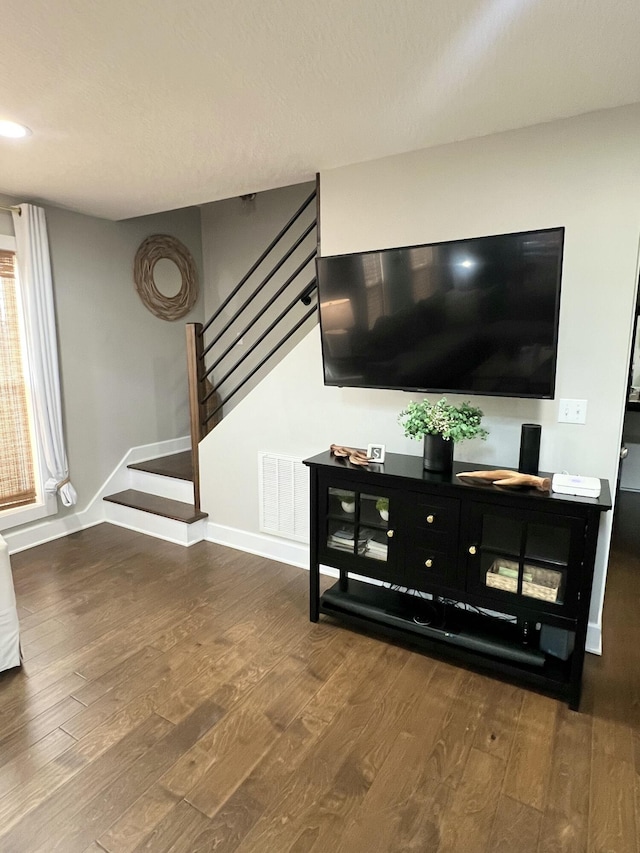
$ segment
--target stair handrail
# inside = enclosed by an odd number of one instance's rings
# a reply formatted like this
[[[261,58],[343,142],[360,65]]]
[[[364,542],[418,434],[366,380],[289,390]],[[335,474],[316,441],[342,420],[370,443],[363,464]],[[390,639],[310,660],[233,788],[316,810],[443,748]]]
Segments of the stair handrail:
[[[267,362],[284,344],[288,338],[281,338],[280,340],[255,367],[219,404],[210,414],[206,416],[205,423],[222,409],[235,395]],[[294,326],[290,331],[289,337],[295,333],[316,311],[317,307],[315,304]]]
[[[280,313],[239,359],[227,371],[217,382],[220,387],[242,363],[249,357],[288,314],[298,301],[301,301],[304,294],[309,292],[310,288],[315,285],[316,280],[315,276]],[[280,342],[271,352],[273,355],[279,348],[297,329],[295,326],[289,333],[287,337],[283,337]],[[249,373],[242,384],[246,384],[259,369],[263,364],[259,364]],[[209,391],[201,401],[204,405],[213,394],[214,391]],[[215,412],[206,417],[203,426],[208,422]],[[220,403],[219,409],[230,399],[228,397]],[[309,317],[316,309],[315,304],[309,313]]]
[[[204,324],[196,323],[187,324],[187,360],[189,387],[190,428],[194,477],[194,506],[200,511],[199,443],[208,431],[209,423],[223,408],[306,322],[317,310],[316,303],[292,326],[286,331],[269,351],[229,393],[215,401],[215,407],[209,411],[211,398],[219,393],[208,380],[214,369],[226,358],[237,343],[237,339],[246,335],[270,307],[279,299],[319,252],[319,176],[316,176],[316,186],[241,279]],[[204,337],[229,304],[246,285],[251,277],[300,218],[315,198],[316,214],[314,221],[305,227],[302,233],[270,270],[213,338],[205,348]],[[242,329],[207,369],[205,362],[206,356],[240,318],[245,314],[252,303],[315,228],[317,234],[316,245],[264,305]],[[216,384],[220,387],[251,356],[299,302],[308,307],[317,288],[315,273],[313,278],[304,286],[234,364],[230,366]]]
[[[203,326],[202,333],[206,333],[208,329],[230,302],[242,288],[246,282],[256,270],[282,238],[289,230],[306,209],[311,202],[316,198],[317,191],[315,187],[314,189],[290,219],[262,253],[258,259],[226,298]]]
[[[290,248],[276,264],[240,307],[236,311],[219,332],[204,349],[202,355],[203,360],[213,347],[224,335],[238,318],[259,294],[294,252],[314,229],[316,225],[315,220],[307,227]],[[315,256],[317,250],[315,248],[311,257]],[[219,315],[220,308],[215,314]]]
[[[298,266],[285,281],[272,297],[268,300],[262,308],[263,313],[271,307],[316,255],[318,249],[314,248],[309,254]],[[202,378],[207,378],[210,374],[224,359],[236,345],[237,341],[233,340],[218,357],[207,369],[202,375]],[[257,314],[244,328],[237,333],[237,338],[243,338],[253,327],[259,318]],[[309,288],[315,281],[315,276],[308,286]],[[203,350],[203,358],[207,355],[207,350]],[[218,384],[222,384],[223,380],[221,379]],[[234,319],[239,318],[239,314]]]

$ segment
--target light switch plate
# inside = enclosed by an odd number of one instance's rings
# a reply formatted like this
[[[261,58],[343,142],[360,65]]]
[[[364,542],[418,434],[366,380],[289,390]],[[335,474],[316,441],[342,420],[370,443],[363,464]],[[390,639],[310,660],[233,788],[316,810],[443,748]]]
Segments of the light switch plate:
[[[562,399],[559,401],[558,422],[562,423],[585,424],[586,422],[587,400],[571,399]]]

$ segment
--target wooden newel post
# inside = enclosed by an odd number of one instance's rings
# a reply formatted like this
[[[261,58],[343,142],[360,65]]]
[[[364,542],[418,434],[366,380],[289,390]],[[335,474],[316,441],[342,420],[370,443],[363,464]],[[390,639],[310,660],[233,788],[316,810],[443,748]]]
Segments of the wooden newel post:
[[[194,496],[194,505],[196,510],[200,510],[199,446],[200,441],[205,433],[203,428],[204,408],[200,401],[202,397],[200,386],[200,373],[202,361],[203,338],[202,333],[202,323],[188,323],[186,327],[187,361],[187,368],[189,395],[190,429],[193,472]]]

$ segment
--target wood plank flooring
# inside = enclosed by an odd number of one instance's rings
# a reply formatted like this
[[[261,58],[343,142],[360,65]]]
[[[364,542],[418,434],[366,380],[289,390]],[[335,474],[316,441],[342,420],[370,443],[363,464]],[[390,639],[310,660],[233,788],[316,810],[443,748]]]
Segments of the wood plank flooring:
[[[583,713],[574,713],[557,701],[356,633],[324,619],[314,626],[307,619],[307,574],[300,570],[204,542],[186,549],[105,524],[13,556],[12,563],[22,625],[24,668],[0,675],[0,850],[4,853],[140,853],[226,853],[410,851],[428,853],[640,853],[640,551],[627,541],[612,555],[604,624],[604,657],[587,656]]]

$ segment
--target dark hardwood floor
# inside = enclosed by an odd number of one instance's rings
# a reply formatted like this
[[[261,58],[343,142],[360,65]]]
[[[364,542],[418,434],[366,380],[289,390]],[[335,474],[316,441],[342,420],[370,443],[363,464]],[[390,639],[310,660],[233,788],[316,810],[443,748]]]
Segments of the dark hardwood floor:
[[[331,624],[307,622],[307,572],[205,542],[186,549],[105,524],[12,556],[22,627],[24,669],[0,675],[0,850],[4,853],[92,853],[241,851],[245,853],[389,851],[491,853],[637,853],[640,824],[640,557],[624,536],[612,555],[604,623],[604,656],[588,656],[582,714],[575,713],[559,702]],[[640,526],[640,508],[631,528]]]
[[[193,472],[192,455],[191,450],[181,452],[136,463],[128,464],[128,468],[191,481],[193,480]]]

